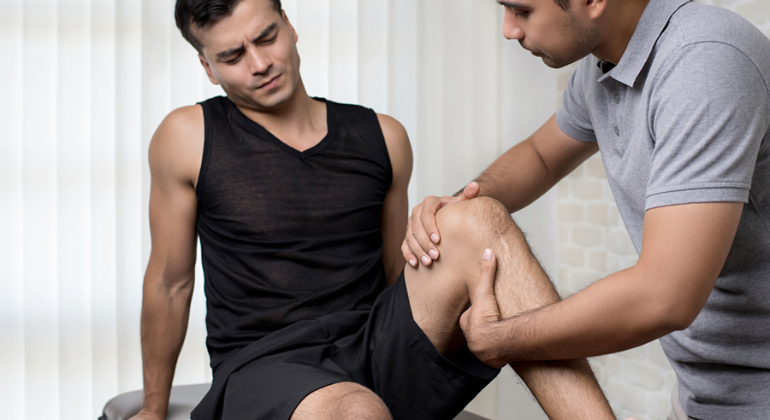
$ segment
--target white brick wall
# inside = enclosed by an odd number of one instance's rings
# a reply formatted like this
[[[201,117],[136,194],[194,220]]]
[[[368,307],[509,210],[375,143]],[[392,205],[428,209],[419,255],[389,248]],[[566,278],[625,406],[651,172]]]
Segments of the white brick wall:
[[[555,281],[563,297],[576,293],[601,278],[634,265],[638,258],[610,192],[601,158],[597,154],[557,185],[560,254],[558,275]],[[664,420],[670,411],[670,393],[677,380],[657,340],[646,345],[620,353],[593,358],[591,362],[612,406],[619,418],[634,416],[641,420]],[[736,12],[751,21],[766,34],[770,36],[770,0],[701,0],[702,3],[717,5]],[[575,65],[559,70],[557,103],[561,105],[561,96]]]

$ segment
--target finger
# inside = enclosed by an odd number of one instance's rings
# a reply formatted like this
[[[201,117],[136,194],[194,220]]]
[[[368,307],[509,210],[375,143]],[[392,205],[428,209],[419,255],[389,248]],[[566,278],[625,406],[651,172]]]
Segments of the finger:
[[[437,207],[436,203],[440,201],[435,197],[428,197],[423,203],[422,207],[418,209],[417,206],[413,211],[413,223],[411,231],[413,237],[423,253],[427,254],[431,261],[439,258],[439,253],[434,240],[436,237],[431,238],[423,222],[425,216],[433,214],[438,210],[432,210]],[[414,253],[417,250],[411,249]],[[430,261],[422,261],[425,263]],[[433,224],[436,225],[434,220]]]
[[[413,214],[408,223],[409,227],[405,241],[408,247],[417,260],[427,266],[429,266],[432,262],[432,258],[427,254],[428,250],[424,249],[418,238],[417,232],[422,228],[417,226],[420,225],[419,218],[420,206],[418,206],[413,209]],[[423,238],[422,243],[427,242]]]
[[[427,254],[428,258],[431,260],[435,260],[439,258],[439,253],[435,244],[428,235],[421,222],[415,220],[412,232],[412,237],[417,245],[423,253]]]
[[[436,256],[434,259],[438,258],[438,249],[432,246],[434,244],[438,244],[441,239],[436,220],[436,215],[439,210],[447,205],[466,200],[465,196],[461,195],[458,197],[443,197],[441,198],[433,197],[429,203],[426,199],[426,205],[420,215],[420,223],[422,224],[425,235],[429,237],[432,243],[429,246],[436,252]],[[426,252],[431,251],[426,248]]]
[[[494,293],[494,283],[496,271],[496,259],[494,253],[490,248],[484,251],[479,280],[473,300],[473,305],[477,306],[480,316],[487,320],[498,321],[500,318],[499,308]]]
[[[413,234],[415,221],[419,219],[420,210],[422,205],[419,205],[413,208],[412,215],[408,220],[405,234],[405,238],[402,244],[402,252],[407,262],[413,267],[417,267],[422,256],[426,256],[426,258],[430,259],[420,247],[413,240]]]
[[[434,250],[433,244],[438,244],[440,240],[439,232],[436,224],[435,217],[436,213],[445,205],[447,204],[447,198],[441,199],[434,197],[430,197],[430,200],[426,199],[420,216],[420,223],[423,229],[425,237],[430,238],[431,242],[430,246]],[[430,250],[427,248],[426,252]]]
[[[431,211],[423,213],[421,217],[422,222],[433,243],[438,244],[441,238],[438,229],[435,216],[440,209],[448,205],[475,198],[478,196],[480,188],[478,182],[472,182],[465,187],[463,194],[453,197],[444,197],[436,203],[435,208],[431,208]]]
[[[476,182],[475,181],[468,184],[463,191],[462,197],[463,196],[467,199],[477,198],[480,192],[480,185]]]
[[[432,259],[422,248],[420,244],[417,240],[414,235],[413,235],[405,239],[408,246],[419,261],[424,265],[428,266],[432,264]]]
[[[417,267],[417,258],[411,251],[411,250],[408,245],[406,239],[402,242],[401,250],[404,257],[408,264],[413,267]]]

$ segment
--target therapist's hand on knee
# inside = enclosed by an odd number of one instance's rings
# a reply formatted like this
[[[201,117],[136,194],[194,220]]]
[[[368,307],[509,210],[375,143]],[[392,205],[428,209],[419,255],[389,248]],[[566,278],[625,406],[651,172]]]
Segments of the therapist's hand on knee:
[[[427,266],[440,257],[436,246],[440,241],[440,235],[436,223],[436,214],[442,207],[457,202],[469,200],[477,197],[480,189],[478,183],[472,182],[464,188],[463,193],[453,197],[441,197],[427,196],[422,203],[414,207],[411,216],[408,221],[406,233],[401,248],[405,260],[413,267],[417,267],[420,262]]]

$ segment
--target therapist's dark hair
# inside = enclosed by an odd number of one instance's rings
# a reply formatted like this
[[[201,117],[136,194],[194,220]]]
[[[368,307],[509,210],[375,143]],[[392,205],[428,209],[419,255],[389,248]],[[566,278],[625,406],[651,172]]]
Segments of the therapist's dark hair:
[[[176,24],[185,39],[200,53],[202,53],[203,44],[194,35],[191,28],[192,23],[200,29],[221,19],[231,15],[234,9],[242,0],[177,0],[175,8],[175,16]],[[282,9],[281,0],[269,0],[272,4],[276,12],[281,13]]]

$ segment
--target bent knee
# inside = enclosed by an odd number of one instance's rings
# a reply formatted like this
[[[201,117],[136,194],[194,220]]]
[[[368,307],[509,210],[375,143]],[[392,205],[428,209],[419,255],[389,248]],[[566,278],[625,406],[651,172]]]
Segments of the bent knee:
[[[349,382],[341,382],[317,390],[305,397],[291,416],[291,420],[323,420],[327,419],[356,420],[392,420],[389,412],[383,401],[372,391],[360,385]]]
[[[520,230],[511,217],[506,207],[499,201],[490,197],[479,197],[474,199],[453,204],[443,207],[437,214],[437,222],[438,228],[442,235],[442,243],[446,237],[449,241],[458,240],[482,244],[490,243],[505,234],[512,234],[523,237]]]
[[[383,401],[372,392],[368,390],[364,391],[358,391],[347,394],[342,397],[337,401],[338,411],[339,415],[334,417],[340,419],[373,420],[392,420],[389,412]]]

